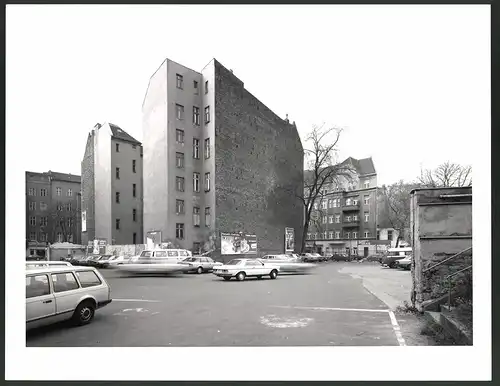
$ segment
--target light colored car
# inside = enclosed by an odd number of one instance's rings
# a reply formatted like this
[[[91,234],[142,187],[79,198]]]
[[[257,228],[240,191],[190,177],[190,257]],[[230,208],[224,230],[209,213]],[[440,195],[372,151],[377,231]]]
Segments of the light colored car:
[[[180,263],[186,256],[179,257],[179,250],[145,250],[138,257],[130,259],[127,264],[117,265],[118,270],[130,273],[171,273],[188,272],[191,268],[189,265]]]
[[[301,258],[297,255],[287,255],[282,254],[278,255],[266,255],[261,258],[262,261],[272,264],[278,265],[280,268],[280,272],[295,272],[293,273],[307,272],[311,270],[317,266],[315,264],[303,262]]]
[[[151,250],[146,250],[142,251],[140,255],[132,257],[129,261],[129,263],[134,263],[140,259],[149,258],[153,259],[156,258],[160,258],[164,259],[167,258],[171,260],[171,261],[175,260],[178,262],[180,262],[186,258],[192,256],[192,254],[189,250],[179,249],[153,249]]]
[[[70,267],[74,266],[69,262],[63,261],[29,261],[30,262],[26,262],[26,269],[28,270],[45,268],[46,267]]]
[[[26,271],[26,328],[30,329],[70,319],[77,325],[83,325],[91,322],[96,310],[112,302],[110,287],[102,275],[94,267],[79,267],[75,266],[57,267],[49,266]]]
[[[406,270],[410,270],[411,268],[412,258],[411,254],[410,256],[407,256],[404,258],[396,261],[396,267],[401,268]]]
[[[195,256],[186,258],[179,263],[182,264],[187,265],[191,268],[186,272],[195,272],[201,274],[204,272],[208,272],[212,271],[214,267],[222,265],[222,263],[214,261],[214,260],[208,257],[200,256]]]
[[[239,281],[243,281],[247,277],[256,277],[260,279],[264,276],[268,276],[272,279],[276,279],[278,275],[280,268],[278,265],[266,263],[258,259],[234,259],[223,265],[214,267],[213,272],[216,276],[222,277],[226,280],[230,280],[233,276]]]
[[[318,262],[320,259],[321,255],[314,253],[305,253],[301,255],[302,260],[305,262]]]

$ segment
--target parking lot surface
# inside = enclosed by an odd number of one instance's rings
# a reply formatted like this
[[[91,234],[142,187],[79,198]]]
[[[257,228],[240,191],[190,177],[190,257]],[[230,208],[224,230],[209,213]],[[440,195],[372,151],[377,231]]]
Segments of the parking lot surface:
[[[264,279],[248,279],[242,282],[232,280],[227,282],[211,274],[191,274],[144,276],[125,275],[115,270],[101,270],[111,286],[113,303],[97,311],[94,321],[87,326],[75,327],[64,325],[53,325],[27,333],[27,346],[119,346],[123,347],[146,346],[328,346],[332,345],[349,346],[391,346],[404,344],[404,338],[399,332],[399,324],[385,303],[364,287],[362,281],[346,272],[344,268],[351,267],[353,263],[323,263],[310,275],[279,275],[276,280]]]

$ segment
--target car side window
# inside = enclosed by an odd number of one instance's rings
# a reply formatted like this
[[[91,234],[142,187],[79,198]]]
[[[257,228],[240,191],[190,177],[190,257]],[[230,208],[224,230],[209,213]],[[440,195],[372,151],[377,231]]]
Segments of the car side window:
[[[52,279],[54,287],[54,293],[64,292],[80,288],[73,273],[71,272],[62,273],[52,274]]]
[[[84,288],[101,285],[102,283],[101,281],[94,271],[81,271],[81,272],[77,272],[77,275],[81,285],[83,289]]]
[[[190,255],[185,251],[179,251],[179,255],[182,256],[186,256],[186,257]]]
[[[255,261],[247,261],[245,265],[248,266],[255,266],[257,265]]]
[[[156,251],[155,254],[156,257],[167,257],[167,252],[165,251]]]
[[[50,289],[48,277],[47,275],[39,275],[35,276],[26,276],[26,298],[30,298],[37,297],[50,294]]]
[[[176,251],[167,251],[169,257],[178,257],[178,252]]]

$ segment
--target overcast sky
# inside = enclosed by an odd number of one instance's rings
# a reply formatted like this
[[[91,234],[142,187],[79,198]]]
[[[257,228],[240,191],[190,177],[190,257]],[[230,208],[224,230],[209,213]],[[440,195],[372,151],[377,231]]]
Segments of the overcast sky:
[[[7,6],[7,143],[24,142],[25,155],[18,157],[25,170],[42,172],[50,170],[78,174],[88,132],[98,122],[108,121],[116,124],[141,141],[141,104],[151,75],[167,57],[199,72],[214,57],[241,79],[249,91],[283,119],[286,114],[295,122],[303,140],[314,123],[344,128],[340,144],[340,158],[351,156],[355,158],[373,157],[380,184],[415,179],[421,167],[434,167],[447,160],[474,166],[471,137],[485,136],[485,146],[489,146],[490,120],[490,23],[489,6],[165,6]]]

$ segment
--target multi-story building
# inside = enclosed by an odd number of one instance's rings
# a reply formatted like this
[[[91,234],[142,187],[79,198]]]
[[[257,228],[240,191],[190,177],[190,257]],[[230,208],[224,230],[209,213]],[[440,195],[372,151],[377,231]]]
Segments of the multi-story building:
[[[256,234],[259,253],[284,252],[285,228],[294,228],[296,246],[301,242],[302,226],[301,203],[287,190],[303,186],[303,148],[295,125],[280,118],[244,88],[244,83],[215,59],[198,72],[166,59],[150,79],[143,105],[144,185],[144,219],[145,231],[159,231],[163,242],[173,242],[184,248],[198,250],[207,248],[207,240],[215,240],[214,254],[220,253],[220,232]]]
[[[346,253],[352,255],[366,256],[377,251],[377,174],[371,157],[359,160],[349,157],[342,164],[352,165],[352,178],[336,186],[329,185],[324,187],[320,197],[313,204],[313,210],[307,236],[306,250],[327,254],[332,253]]]
[[[142,161],[143,153],[141,143],[135,139],[119,127],[111,123],[95,124],[88,136],[84,157],[81,164],[82,170],[82,240],[84,244],[97,239],[104,240],[109,244],[143,244],[143,193],[142,174],[143,170]]]
[[[80,213],[81,181],[80,176],[49,171],[50,172],[39,173],[26,171],[26,237],[29,250],[28,255],[33,256],[37,255],[41,257],[45,255],[45,246],[58,242],[68,242],[80,244]]]

